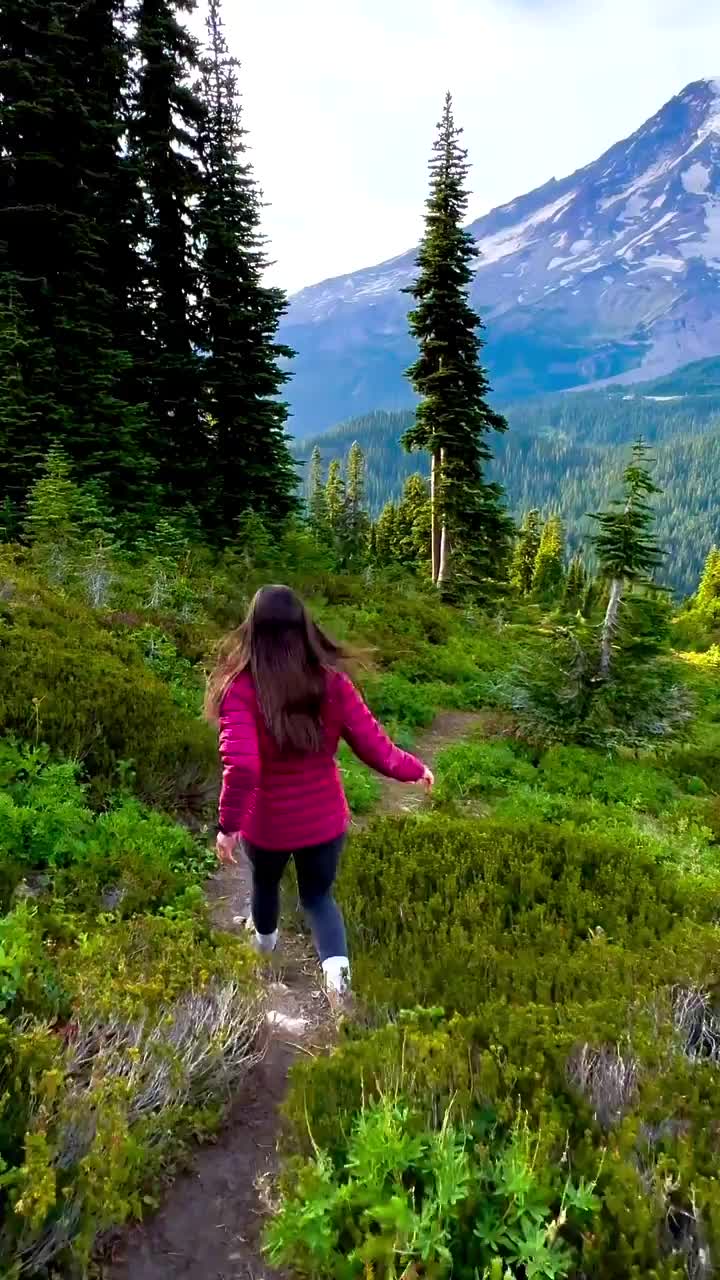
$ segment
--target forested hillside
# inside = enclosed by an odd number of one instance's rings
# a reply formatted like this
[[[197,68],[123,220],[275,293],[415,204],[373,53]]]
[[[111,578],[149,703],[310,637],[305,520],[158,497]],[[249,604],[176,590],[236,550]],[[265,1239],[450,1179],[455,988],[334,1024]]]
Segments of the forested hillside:
[[[629,444],[640,435],[655,446],[657,483],[664,491],[658,503],[658,525],[668,552],[667,579],[680,595],[692,591],[709,548],[720,540],[720,504],[717,500],[717,478],[720,474],[720,392],[717,388],[717,361],[703,361],[666,379],[636,387],[544,398],[504,408],[510,430],[496,441],[489,474],[505,487],[510,508],[518,518],[530,508],[559,512],[566,523],[571,546],[581,547],[590,529],[585,513],[597,510],[617,488]],[[306,460],[317,445],[324,459],[343,458],[354,440],[359,443],[367,460],[367,491],[371,509],[377,514],[388,500],[398,498],[407,477],[415,472],[429,473],[427,461],[404,451],[399,441],[414,419],[410,411],[378,412],[349,422],[304,444],[299,456]],[[681,398],[654,400],[649,396],[676,396]]]
[[[164,1280],[283,1274],[323,1280],[710,1280],[720,1256],[720,931],[720,534],[716,496],[720,440],[711,369],[689,403],[616,390],[498,413],[490,402],[480,326],[467,296],[474,250],[465,228],[468,162],[448,94],[433,151],[425,229],[409,322],[418,357],[409,374],[421,406],[414,416],[379,414],[340,429],[313,452],[302,502],[281,400],[289,354],[276,339],[284,295],[265,286],[260,194],[249,166],[236,63],[224,39],[219,0],[207,0],[202,42],[186,26],[193,0],[4,1],[0,23],[0,438],[0,1275],[3,1280]],[[285,895],[277,957],[260,947],[243,842],[248,816],[295,770],[343,781],[351,817],[337,890],[348,924],[353,992],[328,986],[290,892]],[[342,654],[369,708],[397,742],[422,754],[426,792],[396,790],[361,763],[363,710],[344,723],[336,776],[328,747],[326,666]],[[290,585],[337,644],[321,641],[298,604],[252,628],[247,664],[237,633],[261,585]],[[225,683],[249,668],[258,696],[219,738]],[[238,783],[237,830],[216,832],[222,772]],[[299,716],[305,736],[290,758],[276,724]],[[263,704],[262,669],[285,695],[275,718]],[[215,673],[220,715],[204,712],[209,674]],[[292,829],[297,856],[328,854]],[[576,555],[585,511],[593,510],[583,555]],[[665,589],[668,581],[693,595],[679,606]],[[379,771],[394,753],[379,733]]]

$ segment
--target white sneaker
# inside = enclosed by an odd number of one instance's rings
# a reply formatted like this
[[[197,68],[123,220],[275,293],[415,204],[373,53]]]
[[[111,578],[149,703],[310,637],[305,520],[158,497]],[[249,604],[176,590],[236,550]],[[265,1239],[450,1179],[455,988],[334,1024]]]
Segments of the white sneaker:
[[[350,980],[350,967],[348,957],[330,957],[322,963],[326,993],[331,1006],[335,1009],[340,1009],[349,1001],[351,993]]]
[[[265,935],[260,933],[256,930],[251,915],[246,921],[245,926],[248,932],[252,934],[251,942],[255,950],[260,954],[271,954],[276,950],[279,934],[277,928],[273,933]]]

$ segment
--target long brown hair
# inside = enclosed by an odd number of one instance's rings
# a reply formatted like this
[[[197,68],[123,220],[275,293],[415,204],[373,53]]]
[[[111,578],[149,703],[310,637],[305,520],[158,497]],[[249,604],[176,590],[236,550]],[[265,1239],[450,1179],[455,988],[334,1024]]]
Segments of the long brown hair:
[[[217,723],[224,697],[239,672],[248,670],[252,676],[260,709],[269,732],[280,749],[296,752],[316,752],[321,748],[323,736],[322,713],[325,698],[327,669],[343,669],[350,660],[351,654],[335,642],[319,628],[296,593],[288,587],[277,585],[263,587],[254,597],[245,621],[222,642],[215,668],[209,679],[205,705],[207,718]]]

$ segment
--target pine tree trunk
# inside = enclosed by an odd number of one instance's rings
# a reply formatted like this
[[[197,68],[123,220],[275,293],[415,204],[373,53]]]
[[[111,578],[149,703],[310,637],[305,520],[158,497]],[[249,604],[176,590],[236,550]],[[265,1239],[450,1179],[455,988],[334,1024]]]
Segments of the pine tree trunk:
[[[447,583],[449,576],[450,548],[449,537],[446,525],[443,520],[441,531],[440,558],[439,569],[437,583],[438,587],[441,587]]]
[[[437,584],[439,579],[441,555],[442,528],[439,510],[438,496],[441,462],[440,454],[434,452],[431,459],[431,538],[432,578],[433,584]]]
[[[440,526],[440,537],[439,560],[437,578],[437,585],[440,587],[447,583],[449,575],[450,547],[449,538],[444,510],[439,522]],[[445,463],[445,450],[443,449],[440,454],[440,468],[441,476]]]
[[[623,594],[623,579],[612,579],[610,595],[601,631],[601,649],[599,673],[602,679],[606,679],[610,671],[613,639],[617,629],[619,611]]]

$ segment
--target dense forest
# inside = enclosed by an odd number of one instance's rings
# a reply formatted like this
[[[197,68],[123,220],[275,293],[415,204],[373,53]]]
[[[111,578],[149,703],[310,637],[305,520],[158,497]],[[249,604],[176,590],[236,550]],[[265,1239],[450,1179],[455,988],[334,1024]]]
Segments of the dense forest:
[[[566,523],[570,547],[578,550],[586,544],[590,526],[586,514],[605,504],[617,490],[630,443],[639,436],[655,445],[657,483],[663,491],[657,505],[658,525],[668,556],[664,577],[681,596],[693,591],[708,550],[720,540],[720,515],[715,477],[720,473],[720,392],[711,386],[706,396],[695,393],[700,372],[710,382],[710,368],[718,367],[712,360],[690,367],[693,391],[677,392],[681,374],[636,388],[541,398],[504,408],[510,430],[494,442],[489,474],[505,488],[510,509],[518,519],[531,508],[558,512]],[[388,500],[399,498],[406,478],[416,472],[430,474],[426,460],[406,452],[399,441],[413,420],[413,410],[377,413],[351,421],[303,445],[297,456],[305,461],[317,445],[324,460],[342,459],[356,440],[366,456],[368,502],[376,515]],[[678,400],[653,400],[644,397],[680,395]],[[689,375],[682,380],[687,389]]]
[[[219,0],[208,2],[204,42],[196,40],[182,21],[195,7],[194,0],[142,0],[134,7],[117,0],[70,5],[61,0],[7,0],[0,13],[0,143],[4,180],[0,197],[0,481],[7,532],[20,531],[27,492],[51,446],[60,447],[109,515],[122,515],[127,532],[153,526],[160,514],[174,514],[216,543],[232,532],[246,505],[273,521],[294,510],[296,480],[285,440],[282,359],[292,354],[274,340],[285,296],[264,283],[266,254],[260,226],[262,197],[249,164],[241,119],[238,66],[225,41]]]

